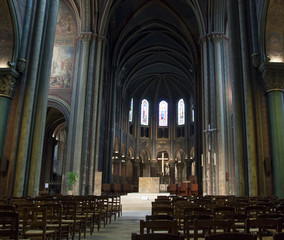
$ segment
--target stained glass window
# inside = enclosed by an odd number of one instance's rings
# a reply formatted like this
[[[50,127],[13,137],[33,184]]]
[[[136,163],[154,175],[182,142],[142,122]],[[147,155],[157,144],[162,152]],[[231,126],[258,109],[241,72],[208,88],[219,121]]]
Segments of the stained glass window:
[[[178,103],[178,125],[184,125],[185,123],[185,109],[184,100],[182,99],[180,99]]]
[[[149,109],[149,104],[147,100],[145,99],[142,100],[141,109],[141,125],[148,125],[148,121]]]
[[[167,126],[168,124],[168,103],[164,100],[159,103],[159,126]]]
[[[129,122],[132,122],[133,120],[133,98],[131,98],[130,106],[129,115]]]

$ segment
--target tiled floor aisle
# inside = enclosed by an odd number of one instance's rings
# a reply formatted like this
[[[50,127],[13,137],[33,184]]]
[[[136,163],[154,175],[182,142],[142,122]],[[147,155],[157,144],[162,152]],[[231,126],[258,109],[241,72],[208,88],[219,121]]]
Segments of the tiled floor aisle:
[[[101,240],[130,240],[131,238],[131,233],[134,232],[139,233],[139,224],[140,220],[144,220],[146,215],[150,215],[152,213],[148,210],[124,210],[121,217],[109,224],[104,228],[103,226],[98,233],[98,231],[95,231],[95,232],[92,236],[88,235],[85,239],[86,240],[96,239]],[[82,237],[81,240],[85,240]]]

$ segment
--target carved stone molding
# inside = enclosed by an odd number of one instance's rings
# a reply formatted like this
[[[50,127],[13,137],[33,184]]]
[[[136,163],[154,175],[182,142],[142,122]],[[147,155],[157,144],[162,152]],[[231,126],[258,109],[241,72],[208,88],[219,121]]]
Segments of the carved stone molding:
[[[262,73],[263,82],[264,86],[266,92],[276,91],[280,91],[284,92],[284,63],[265,63],[261,65],[260,70]]]
[[[228,38],[223,34],[225,33],[210,33],[205,35],[201,37],[200,36],[200,40],[201,42],[209,40],[220,41],[226,40]]]
[[[89,43],[92,37],[92,33],[90,32],[81,32],[80,34],[80,38],[81,38],[83,43]]]
[[[252,63],[254,67],[258,68],[260,65],[260,54],[258,53],[254,53],[251,55],[252,61]]]
[[[10,68],[3,68],[1,69],[0,70],[0,96],[3,97],[7,97],[12,99],[15,89],[16,84],[16,80],[19,76],[19,75],[14,69]]]
[[[26,68],[26,59],[20,58],[19,59],[18,57],[17,62],[16,68],[19,73],[25,72],[24,71]]]

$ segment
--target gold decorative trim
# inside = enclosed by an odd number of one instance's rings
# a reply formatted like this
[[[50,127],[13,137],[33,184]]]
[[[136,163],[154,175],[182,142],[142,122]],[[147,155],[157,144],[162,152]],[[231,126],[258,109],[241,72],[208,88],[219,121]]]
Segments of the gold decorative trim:
[[[284,93],[284,89],[276,88],[274,89],[270,89],[265,92],[267,93],[272,92],[279,91]]]

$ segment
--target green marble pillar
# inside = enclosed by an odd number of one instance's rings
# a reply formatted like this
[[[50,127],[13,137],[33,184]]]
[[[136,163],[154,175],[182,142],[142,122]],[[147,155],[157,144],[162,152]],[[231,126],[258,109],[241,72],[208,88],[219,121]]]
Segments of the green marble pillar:
[[[262,74],[268,102],[269,112],[270,142],[272,158],[273,172],[274,191],[275,195],[279,198],[284,198],[284,179],[282,175],[284,172],[284,95],[283,97],[284,89],[284,63],[264,63],[261,67]]]
[[[0,71],[0,113],[1,111],[0,118],[0,157],[2,157],[4,149],[8,119],[10,107],[10,103],[13,96],[15,86],[16,82],[16,78],[18,77],[18,73],[14,70],[10,68],[1,68]]]

